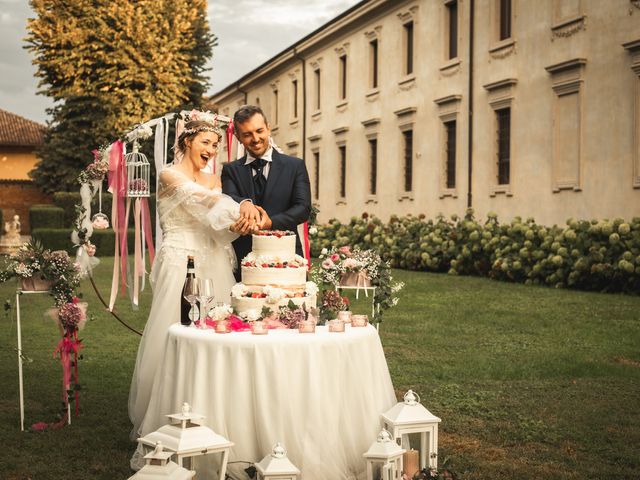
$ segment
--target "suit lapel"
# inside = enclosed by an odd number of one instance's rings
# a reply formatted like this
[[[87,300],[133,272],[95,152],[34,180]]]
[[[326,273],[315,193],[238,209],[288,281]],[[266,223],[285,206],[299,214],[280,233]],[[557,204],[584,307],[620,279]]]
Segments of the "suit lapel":
[[[252,171],[251,166],[246,164],[247,158],[246,156],[242,158],[241,163],[239,170],[240,179],[247,195],[249,197],[255,202],[255,195],[252,175]]]
[[[263,198],[266,199],[270,198],[271,193],[277,184],[281,173],[283,169],[283,165],[278,152],[274,148],[272,155],[272,161],[269,170],[268,178]]]

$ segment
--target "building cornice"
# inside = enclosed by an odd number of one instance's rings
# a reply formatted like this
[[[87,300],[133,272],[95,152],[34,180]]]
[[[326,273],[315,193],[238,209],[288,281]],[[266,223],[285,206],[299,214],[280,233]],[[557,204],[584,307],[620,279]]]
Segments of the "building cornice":
[[[337,37],[344,36],[348,32],[360,27],[360,21],[372,22],[372,17],[376,17],[390,10],[397,9],[416,0],[399,1],[395,0],[363,0],[323,25],[251,71],[241,77],[236,81],[210,96],[209,102],[222,103],[227,99],[234,96],[237,92],[243,93],[250,88],[256,82],[262,82],[265,76],[287,66],[291,63],[310,56],[318,49],[327,44],[335,41]]]

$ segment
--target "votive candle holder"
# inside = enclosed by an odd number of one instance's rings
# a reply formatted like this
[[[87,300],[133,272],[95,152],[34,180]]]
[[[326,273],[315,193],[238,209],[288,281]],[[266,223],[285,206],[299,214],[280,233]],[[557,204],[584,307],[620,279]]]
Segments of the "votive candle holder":
[[[303,320],[299,322],[298,327],[299,333],[315,333],[316,324],[315,320],[311,319],[307,320]]]
[[[346,323],[351,323],[352,319],[352,312],[348,310],[344,310],[346,311],[339,311],[336,317]]]
[[[353,315],[352,317],[352,321],[351,323],[352,327],[366,327],[368,324],[368,316],[366,315]]]
[[[341,333],[345,331],[345,323],[343,320],[339,319],[332,319],[334,320],[329,320],[328,325],[329,323],[329,332],[332,332]]]
[[[251,326],[251,330],[253,335],[264,335],[268,333],[268,330],[265,325],[263,321],[259,320],[258,321],[254,321]]]
[[[229,325],[227,320],[218,320],[216,323],[215,328],[215,332],[218,333],[228,333],[230,332]]]

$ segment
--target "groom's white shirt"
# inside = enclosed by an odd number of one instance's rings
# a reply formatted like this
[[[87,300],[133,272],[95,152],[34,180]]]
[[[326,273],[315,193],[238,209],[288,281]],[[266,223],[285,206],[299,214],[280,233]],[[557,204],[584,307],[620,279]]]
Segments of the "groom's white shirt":
[[[260,158],[264,159],[267,163],[265,165],[263,169],[263,174],[267,179],[269,174],[270,166],[272,159],[273,147],[269,147],[268,149]],[[251,164],[256,158],[252,156],[248,151],[247,154],[247,159],[245,165]],[[256,171],[252,169],[252,175],[254,176],[256,175]]]

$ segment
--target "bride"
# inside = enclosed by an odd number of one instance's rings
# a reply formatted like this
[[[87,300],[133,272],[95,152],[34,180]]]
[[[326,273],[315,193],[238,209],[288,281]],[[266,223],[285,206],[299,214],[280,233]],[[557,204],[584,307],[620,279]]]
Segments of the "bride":
[[[153,289],[153,298],[149,316],[139,347],[129,397],[129,415],[133,424],[132,437],[137,438],[150,401],[152,387],[170,325],[180,321],[180,304],[188,256],[194,256],[196,277],[214,279],[215,301],[229,303],[231,288],[235,282],[232,270],[232,251],[229,243],[236,238],[237,222],[242,213],[243,223],[256,221],[259,215],[250,202],[243,202],[242,207],[229,197],[221,193],[221,183],[219,177],[201,171],[210,160],[215,160],[222,132],[214,122],[190,119],[186,124],[184,131],[180,134],[176,149],[183,157],[183,161],[160,171],[157,198],[157,205],[163,236],[162,246],[154,263],[150,278]]]

